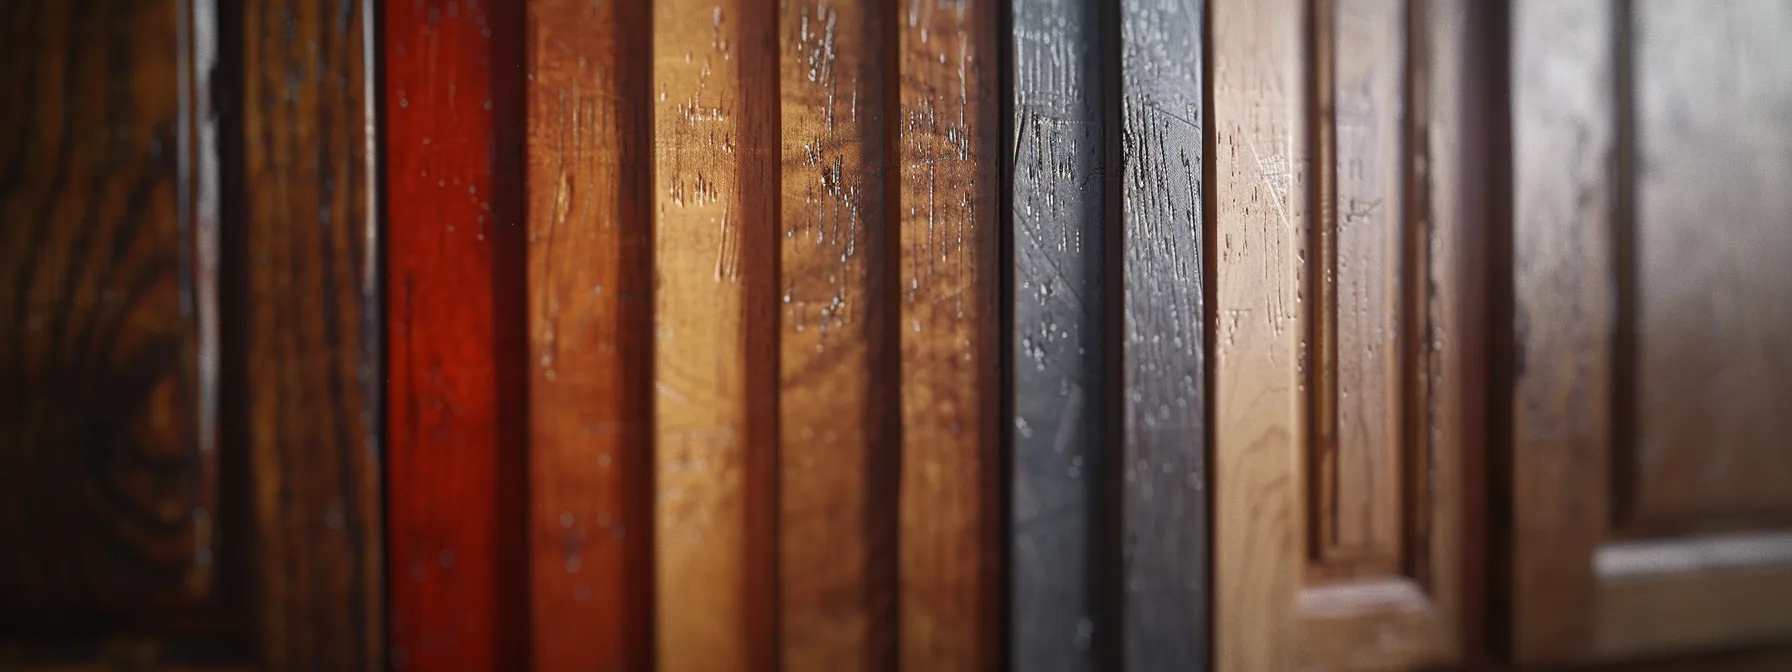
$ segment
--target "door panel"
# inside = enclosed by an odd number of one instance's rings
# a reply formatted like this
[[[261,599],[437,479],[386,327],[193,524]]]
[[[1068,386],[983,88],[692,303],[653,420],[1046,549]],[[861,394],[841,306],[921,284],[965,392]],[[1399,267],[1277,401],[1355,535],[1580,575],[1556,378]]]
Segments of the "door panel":
[[[1513,40],[1514,228],[1515,345],[1513,625],[1517,654],[1527,660],[1622,658],[1780,642],[1792,636],[1792,618],[1773,606],[1792,598],[1792,533],[1787,532],[1786,467],[1787,340],[1792,319],[1778,298],[1792,283],[1783,265],[1767,261],[1791,247],[1782,186],[1792,168],[1782,121],[1792,87],[1792,72],[1777,61],[1792,14],[1775,2],[1707,4],[1664,1],[1578,5],[1526,2],[1515,7]]]

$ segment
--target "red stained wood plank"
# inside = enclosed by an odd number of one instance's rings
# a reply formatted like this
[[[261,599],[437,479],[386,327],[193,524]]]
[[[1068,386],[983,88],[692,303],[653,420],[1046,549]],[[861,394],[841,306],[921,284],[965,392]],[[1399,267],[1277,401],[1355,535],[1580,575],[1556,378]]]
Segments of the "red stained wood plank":
[[[543,670],[642,670],[651,668],[653,604],[649,363],[651,247],[648,235],[649,13],[645,3],[538,0],[528,5],[528,287],[530,486],[527,525],[530,550],[531,648],[535,663]]]
[[[521,510],[524,449],[521,180],[521,9],[514,4],[432,0],[386,4],[384,29],[388,250],[388,556],[392,668],[414,670],[513,669],[522,659],[526,629]]]

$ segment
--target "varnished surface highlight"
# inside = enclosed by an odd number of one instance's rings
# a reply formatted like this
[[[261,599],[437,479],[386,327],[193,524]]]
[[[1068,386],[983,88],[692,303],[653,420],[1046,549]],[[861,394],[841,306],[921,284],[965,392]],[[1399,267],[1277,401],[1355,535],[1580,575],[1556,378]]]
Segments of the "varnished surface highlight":
[[[649,670],[653,659],[653,550],[651,426],[652,253],[650,234],[650,15],[643,3],[537,0],[527,8],[527,263],[529,508],[526,515],[529,555],[530,654],[537,669]]]

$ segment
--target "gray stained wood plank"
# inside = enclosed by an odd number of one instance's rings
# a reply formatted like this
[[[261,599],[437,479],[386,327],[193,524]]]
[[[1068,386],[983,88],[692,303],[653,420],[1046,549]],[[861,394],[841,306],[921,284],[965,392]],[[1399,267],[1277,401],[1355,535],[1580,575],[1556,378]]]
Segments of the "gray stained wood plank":
[[[1121,477],[1124,656],[1129,670],[1204,670],[1207,660],[1207,574],[1208,558],[1205,445],[1203,142],[1203,5],[1195,0],[1126,0],[1121,3],[1124,251],[1124,434]]]
[[[1113,454],[1103,447],[1105,397],[1114,391],[1103,383],[1104,244],[1108,178],[1104,166],[1104,115],[1114,114],[1103,98],[1097,3],[1080,0],[1015,0],[1012,6],[1014,46],[1012,214],[1013,271],[1011,524],[1012,658],[1015,669],[1070,672],[1100,667],[1094,637],[1114,626],[1100,614],[1102,535],[1103,467]]]

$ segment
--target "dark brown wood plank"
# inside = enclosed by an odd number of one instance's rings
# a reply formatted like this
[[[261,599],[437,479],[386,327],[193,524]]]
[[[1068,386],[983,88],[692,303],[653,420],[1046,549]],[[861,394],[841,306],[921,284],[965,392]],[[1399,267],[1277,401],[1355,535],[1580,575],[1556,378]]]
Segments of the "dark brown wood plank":
[[[1119,391],[1103,380],[1109,329],[1104,329],[1109,286],[1104,279],[1112,171],[1106,170],[1108,124],[1114,114],[1104,94],[1105,57],[1098,4],[1076,0],[1015,0],[1012,4],[1014,40],[1012,208],[1013,284],[1009,362],[1012,390],[1010,590],[1012,659],[1016,670],[1096,670],[1103,655],[1095,639],[1111,637],[1115,626],[1101,593],[1117,567],[1108,558],[1119,556],[1103,536],[1112,533],[1106,496],[1108,465],[1119,453],[1103,449],[1105,432],[1113,430],[1106,399]]]
[[[649,11],[642,3],[541,0],[528,4],[528,267],[529,495],[531,651],[537,669],[649,669],[653,653],[651,389],[651,280],[649,144],[651,129]]]
[[[223,50],[239,54],[241,154],[225,160],[226,198],[225,265],[225,361],[242,363],[227,379],[226,437],[247,452],[256,544],[253,579],[259,661],[271,669],[369,669],[385,665],[381,538],[379,403],[381,386],[379,272],[371,131],[369,4],[348,2],[325,5],[295,0],[257,0],[220,14],[225,34],[241,41]]]
[[[658,0],[653,9],[654,182],[654,403],[656,514],[657,664],[667,669],[773,669],[777,664],[775,547],[777,451],[779,197],[776,25],[771,3],[748,0]]]
[[[0,125],[0,278],[0,498],[0,618],[9,630],[58,616],[112,614],[199,605],[213,595],[217,452],[201,416],[202,396],[210,391],[198,369],[200,327],[191,308],[195,297],[186,159],[182,96],[188,67],[177,2],[139,3],[9,2],[0,59],[10,89]]]
[[[1120,474],[1123,534],[1124,650],[1129,669],[1205,669],[1208,664],[1208,472],[1206,466],[1206,240],[1205,227],[1203,57],[1205,7],[1194,0],[1127,0],[1122,3],[1122,111],[1124,166],[1124,445]]]
[[[782,91],[782,227],[779,420],[779,565],[781,660],[788,670],[891,670],[895,662],[896,516],[896,295],[891,198],[884,179],[892,157],[888,135],[895,98],[887,74],[893,49],[892,2],[795,0],[779,4],[779,62]]]
[[[522,662],[527,628],[522,516],[524,469],[523,229],[521,225],[521,10],[517,5],[435,0],[386,3],[383,12],[384,91],[387,221],[388,344],[386,486],[391,661],[395,667],[414,670],[497,668]]]
[[[900,116],[896,119],[899,150],[901,401],[903,421],[900,518],[900,667],[909,670],[987,670],[1001,666],[1001,491],[1000,343],[998,309],[1000,199],[1003,188],[996,62],[999,32],[997,0],[914,0],[899,10]]]

